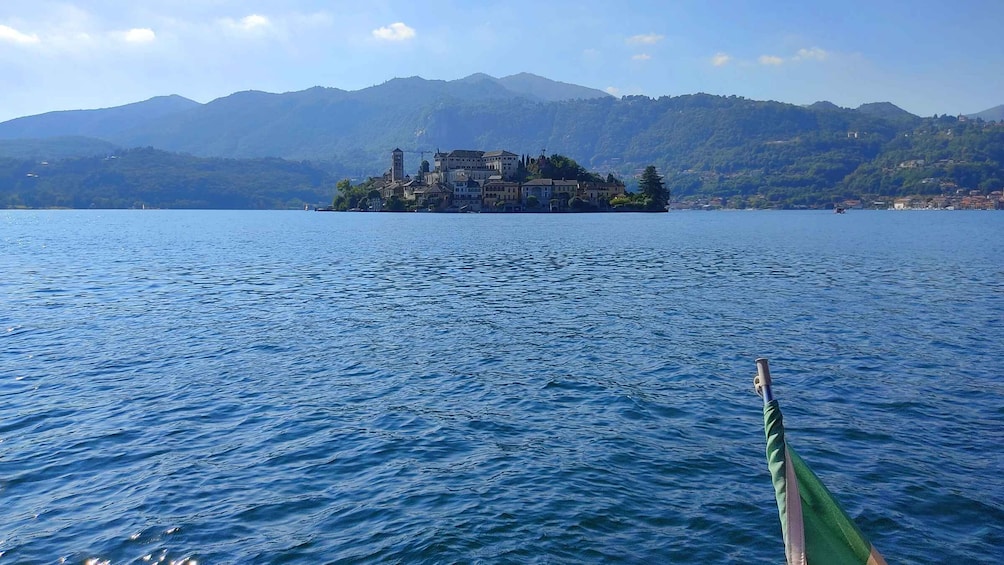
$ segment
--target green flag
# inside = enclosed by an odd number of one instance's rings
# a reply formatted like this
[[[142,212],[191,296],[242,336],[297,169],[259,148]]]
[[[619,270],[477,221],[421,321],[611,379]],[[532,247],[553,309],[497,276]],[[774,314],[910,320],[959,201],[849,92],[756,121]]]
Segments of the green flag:
[[[767,444],[766,451],[780,517],[788,565],[885,565],[885,561],[860,531],[818,478],[786,443],[782,416],[777,400],[772,399],[764,404],[764,419]]]

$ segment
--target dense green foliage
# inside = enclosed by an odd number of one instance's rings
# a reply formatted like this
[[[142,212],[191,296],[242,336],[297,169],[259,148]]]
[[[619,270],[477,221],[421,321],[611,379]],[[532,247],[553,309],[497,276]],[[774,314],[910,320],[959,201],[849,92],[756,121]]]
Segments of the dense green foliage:
[[[33,160],[0,159],[0,208],[34,207],[103,208],[198,208],[255,209],[296,208],[327,202],[334,189],[333,179],[324,171],[310,164],[273,159],[236,160],[230,159],[205,159],[159,151],[147,148],[124,151],[108,157],[88,157],[53,161],[46,164]]]
[[[662,177],[657,174],[656,166],[648,165],[644,171],[639,184],[639,188],[644,200],[644,206],[646,210],[653,211],[664,210],[669,202],[670,193],[664,185]]]
[[[336,186],[337,192],[332,202],[332,208],[339,211],[344,211],[358,209],[366,209],[369,205],[368,200],[373,194],[374,181],[372,178],[354,187],[349,179],[343,179],[339,181]],[[378,192],[375,196],[379,196]]]
[[[545,158],[530,159],[530,163],[526,166],[527,174],[525,178],[529,179],[538,178],[558,180],[575,180],[585,182],[599,182],[603,180],[600,176],[589,172],[573,159],[559,154],[554,154]]]

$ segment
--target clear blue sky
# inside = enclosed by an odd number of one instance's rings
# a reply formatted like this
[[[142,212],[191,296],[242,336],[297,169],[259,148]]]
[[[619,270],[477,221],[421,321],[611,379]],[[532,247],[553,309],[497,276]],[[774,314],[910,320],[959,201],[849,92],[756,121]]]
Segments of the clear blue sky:
[[[204,103],[240,90],[295,91],[318,85],[355,90],[404,76],[451,80],[480,71],[498,77],[526,71],[556,80],[602,89],[617,95],[640,94],[654,97],[702,92],[804,104],[824,99],[851,108],[866,102],[889,101],[917,115],[973,113],[1004,103],[1004,0],[910,1],[864,0],[820,1],[706,1],[558,0],[493,2],[365,0],[0,0],[0,121],[55,110],[108,107],[175,93]]]

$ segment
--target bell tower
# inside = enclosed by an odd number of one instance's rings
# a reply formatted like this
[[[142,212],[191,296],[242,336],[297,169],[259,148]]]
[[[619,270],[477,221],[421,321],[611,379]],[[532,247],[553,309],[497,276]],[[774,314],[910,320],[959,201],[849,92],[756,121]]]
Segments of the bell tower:
[[[392,152],[391,181],[400,181],[404,180],[404,154],[402,150],[396,147]]]

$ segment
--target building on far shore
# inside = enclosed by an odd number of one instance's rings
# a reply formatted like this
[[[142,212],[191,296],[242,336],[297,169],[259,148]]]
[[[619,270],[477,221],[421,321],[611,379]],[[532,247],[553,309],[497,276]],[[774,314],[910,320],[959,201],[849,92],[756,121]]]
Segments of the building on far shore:
[[[567,210],[573,198],[577,198],[595,208],[604,209],[611,198],[624,193],[624,185],[619,183],[585,182],[574,180],[535,179],[520,183],[518,179],[526,164],[520,156],[505,150],[488,151],[470,150],[437,151],[434,155],[434,168],[428,172],[419,171],[415,178],[405,174],[404,152],[396,147],[391,153],[391,168],[377,180],[374,187],[384,201],[394,198],[444,210],[466,211],[513,212],[529,210],[560,211]]]

